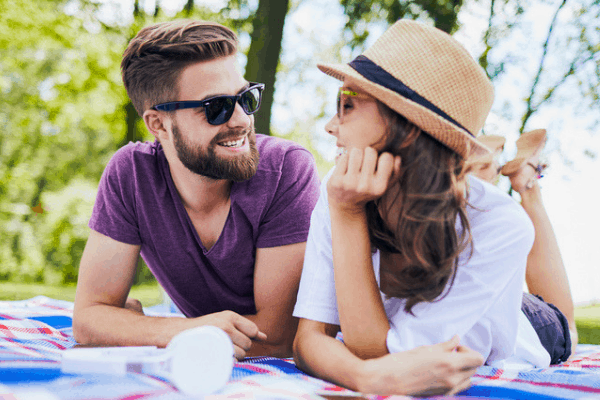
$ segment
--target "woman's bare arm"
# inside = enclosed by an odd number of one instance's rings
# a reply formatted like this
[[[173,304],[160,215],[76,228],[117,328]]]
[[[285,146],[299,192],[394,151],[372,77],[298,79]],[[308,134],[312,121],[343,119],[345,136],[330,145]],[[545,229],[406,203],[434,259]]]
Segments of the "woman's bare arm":
[[[460,345],[457,336],[446,342],[429,346],[422,346],[406,352],[394,353],[368,360],[362,360],[350,352],[343,343],[333,338],[340,327],[301,318],[294,344],[294,357],[297,366],[310,374],[358,392],[369,394],[392,395],[420,395],[453,394],[466,389],[470,386],[470,378],[484,361],[479,353]]]

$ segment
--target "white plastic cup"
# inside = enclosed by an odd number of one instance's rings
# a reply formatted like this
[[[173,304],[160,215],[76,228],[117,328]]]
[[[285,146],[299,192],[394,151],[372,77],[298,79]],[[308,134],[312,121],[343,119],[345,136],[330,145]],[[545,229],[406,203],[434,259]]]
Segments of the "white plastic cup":
[[[206,395],[214,393],[224,387],[230,378],[234,363],[234,350],[232,341],[224,331],[214,326],[203,326],[183,331],[175,336],[166,347],[171,356],[171,364],[169,374],[170,380],[178,389],[187,394],[194,395]]]
[[[165,349],[159,349],[154,346],[129,347],[79,348],[66,350],[62,355],[61,371],[65,373],[105,373],[124,376],[129,372],[135,372],[165,377],[181,391],[189,395],[206,395],[214,393],[225,386],[231,375],[234,363],[234,350],[232,341],[224,331],[214,326],[202,326],[183,331],[174,337]]]

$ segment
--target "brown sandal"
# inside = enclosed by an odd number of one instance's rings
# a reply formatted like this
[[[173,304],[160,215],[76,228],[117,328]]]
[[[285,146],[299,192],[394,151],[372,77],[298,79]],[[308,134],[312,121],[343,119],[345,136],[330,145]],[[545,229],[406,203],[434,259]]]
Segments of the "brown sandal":
[[[547,165],[545,164],[540,164],[534,165],[533,163],[529,162],[527,162],[527,165],[532,167],[536,172],[537,173],[536,177],[537,179],[541,179],[544,175],[543,176],[543,172],[547,167]]]
[[[495,156],[503,151],[505,142],[506,139],[502,136],[496,135],[481,135],[477,137],[477,140],[491,151],[489,153],[473,155],[469,160],[472,164],[479,163],[484,163],[491,162]]]
[[[537,129],[535,130],[523,133],[516,142],[517,149],[517,153],[514,159],[506,163],[502,168],[501,173],[506,176],[510,176],[519,171],[522,166],[527,162],[531,166],[541,175],[540,165],[536,166],[528,161],[540,148],[544,146],[546,139],[546,129]]]

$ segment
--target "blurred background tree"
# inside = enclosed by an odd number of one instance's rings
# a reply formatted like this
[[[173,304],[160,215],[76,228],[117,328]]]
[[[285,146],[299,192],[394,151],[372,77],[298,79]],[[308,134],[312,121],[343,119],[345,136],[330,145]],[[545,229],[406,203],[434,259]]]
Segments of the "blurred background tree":
[[[333,98],[338,83],[324,77],[314,67],[315,61],[348,62],[398,18],[417,19],[477,43],[474,54],[499,87],[507,77],[517,76],[528,90],[516,104],[500,104],[493,129],[510,120],[520,122],[513,130],[523,130],[536,114],[568,97],[582,109],[597,111],[598,101],[599,1],[593,0],[572,5],[567,1],[534,1],[554,10],[540,17],[548,19],[545,39],[532,44],[537,63],[524,55],[521,47],[512,45],[516,36],[526,34],[529,22],[523,17],[534,4],[520,0],[223,0],[204,1],[184,0],[20,0],[0,0],[0,122],[3,128],[0,139],[0,280],[60,284],[76,282],[78,265],[89,231],[87,226],[100,176],[111,155],[128,141],[153,140],[128,99],[122,84],[119,66],[122,53],[129,40],[146,24],[178,18],[197,18],[218,21],[234,29],[240,37],[240,59],[247,80],[267,83],[263,104],[256,118],[257,132],[282,136],[300,143],[314,153],[322,176],[332,165],[331,140],[316,131],[334,111]],[[153,279],[141,261],[136,283]],[[466,29],[464,21],[483,21],[482,29],[474,33]]]
[[[0,278],[28,281],[70,282],[76,279],[77,264],[86,240],[85,215],[90,213],[88,206],[104,164],[110,157],[124,133],[124,120],[121,106],[125,100],[117,68],[124,38],[111,32],[101,32],[105,40],[96,40],[99,28],[92,18],[80,18],[70,15],[65,8],[66,3],[45,0],[37,1],[12,2],[3,0],[0,4],[0,28],[4,33],[0,38],[1,59],[0,63],[2,100],[0,119],[3,129],[0,139],[0,221],[2,240],[0,244]],[[59,203],[53,203],[52,212],[35,213],[31,207],[47,203],[45,195],[67,193]]]

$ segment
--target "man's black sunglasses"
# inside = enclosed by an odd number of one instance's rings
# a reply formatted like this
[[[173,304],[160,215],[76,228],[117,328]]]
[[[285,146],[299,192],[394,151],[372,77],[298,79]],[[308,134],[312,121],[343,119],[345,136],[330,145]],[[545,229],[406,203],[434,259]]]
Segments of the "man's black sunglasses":
[[[220,125],[229,121],[233,114],[237,101],[241,105],[244,112],[248,115],[254,114],[259,109],[261,101],[262,95],[265,85],[261,83],[249,83],[249,87],[236,95],[230,96],[217,96],[203,100],[193,101],[177,101],[164,103],[153,106],[152,109],[163,111],[173,111],[181,109],[204,107],[207,121],[212,125]]]

